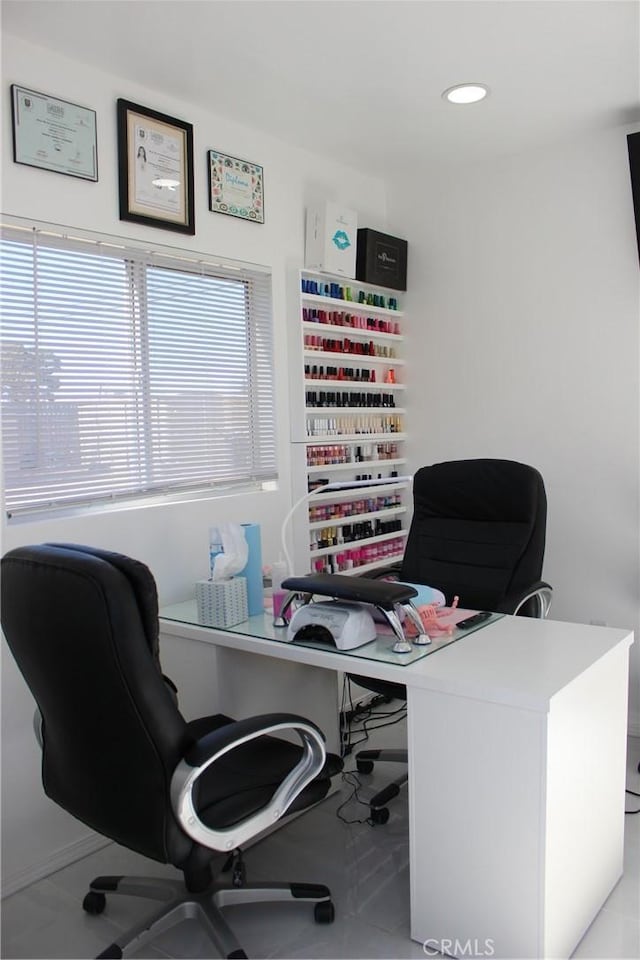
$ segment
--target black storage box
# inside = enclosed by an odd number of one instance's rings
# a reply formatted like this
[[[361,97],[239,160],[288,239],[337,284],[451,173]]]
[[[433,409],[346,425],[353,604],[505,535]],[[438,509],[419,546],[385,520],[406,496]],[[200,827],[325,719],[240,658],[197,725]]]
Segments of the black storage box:
[[[356,279],[372,284],[377,284],[397,290],[406,290],[407,266],[407,241],[366,228],[357,230],[356,275]]]

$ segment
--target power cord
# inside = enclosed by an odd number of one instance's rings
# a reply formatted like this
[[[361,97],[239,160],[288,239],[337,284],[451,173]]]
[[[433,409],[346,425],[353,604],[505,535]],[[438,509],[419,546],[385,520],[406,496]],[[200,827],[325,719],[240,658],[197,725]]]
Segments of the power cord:
[[[342,814],[342,810],[350,803],[355,800],[358,803],[369,808],[369,803],[361,798],[358,792],[362,786],[356,771],[346,771],[342,773],[342,780],[354,788],[350,794],[336,810],[336,816],[344,823],[348,825],[359,824],[368,824],[370,827],[374,825],[370,817],[349,819]]]
[[[360,733],[365,734],[361,738],[352,742],[350,740],[348,746],[348,754],[359,745],[366,742],[369,738],[369,734],[375,730],[394,725],[406,719],[407,714],[406,709],[406,704],[404,703],[394,711],[384,712],[377,712],[364,721],[361,729],[350,730],[350,735]],[[372,725],[377,718],[396,717],[396,719],[389,720],[383,723],[379,723]]]
[[[640,808],[634,810],[625,810],[625,815],[635,815],[640,813]],[[626,788],[625,792],[635,797],[640,797],[640,793],[627,789]]]
[[[344,677],[342,694],[340,722],[341,757],[344,758],[353,752],[354,748],[369,739],[369,732],[402,721],[406,716],[406,701],[398,708],[389,711],[373,710],[378,706],[389,702],[388,698],[382,695],[377,695],[365,704],[354,704],[350,677]],[[396,719],[370,726],[376,719],[384,719],[389,717],[396,717]],[[352,741],[353,735],[364,733],[360,739]],[[362,722],[362,727],[354,727],[354,722]]]

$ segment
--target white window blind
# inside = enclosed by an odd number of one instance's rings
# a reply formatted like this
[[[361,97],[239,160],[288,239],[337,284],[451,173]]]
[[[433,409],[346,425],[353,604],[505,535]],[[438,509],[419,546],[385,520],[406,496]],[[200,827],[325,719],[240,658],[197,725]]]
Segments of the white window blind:
[[[68,238],[25,228],[6,227],[0,241],[2,431],[5,508],[10,517],[59,508],[171,492],[235,487],[276,478],[276,447],[273,388],[273,349],[270,274],[255,268],[235,268],[119,247],[109,242]]]

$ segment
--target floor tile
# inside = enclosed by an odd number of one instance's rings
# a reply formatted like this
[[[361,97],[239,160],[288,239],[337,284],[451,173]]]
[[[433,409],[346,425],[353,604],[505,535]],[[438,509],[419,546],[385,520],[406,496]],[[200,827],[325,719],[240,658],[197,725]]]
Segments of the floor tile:
[[[582,940],[572,955],[575,960],[586,960],[590,958],[613,960],[636,960],[640,955],[640,921],[636,918],[629,917],[606,910],[602,910],[595,919]]]
[[[46,879],[4,900],[2,904],[2,956],[8,960],[18,960],[22,958],[55,958],[90,957],[100,952],[118,936],[120,929],[103,916],[93,917],[84,912],[76,898]]]
[[[421,946],[409,937],[408,806],[406,789],[390,803],[390,820],[385,826],[343,823],[335,813],[353,789],[344,782],[339,793],[245,851],[248,880],[322,883],[330,886],[336,910],[336,921],[329,926],[315,924],[311,904],[256,904],[227,908],[224,914],[248,955],[258,960],[280,958],[303,960],[385,958],[400,960],[425,957]],[[155,908],[152,902],[126,897],[110,897],[105,914],[94,917],[82,912],[81,903],[91,879],[103,874],[176,877],[179,872],[112,844],[2,901],[2,956],[7,960],[36,960],[40,958],[83,958],[95,956],[125,929]],[[622,960],[640,957],[640,815],[625,817],[625,873],[575,951],[576,960],[599,958]],[[133,955],[151,960],[170,957],[213,958],[209,942],[195,921],[184,921]],[[363,798],[369,797],[397,774],[397,765],[378,764],[371,775],[361,776]],[[639,792],[640,739],[631,739],[629,744],[628,787]],[[375,734],[374,746],[402,746],[403,730],[392,727]],[[352,801],[341,811],[346,818],[363,819],[369,809]],[[346,767],[355,769],[355,760],[350,756]],[[630,798],[629,808],[635,808],[635,798]]]

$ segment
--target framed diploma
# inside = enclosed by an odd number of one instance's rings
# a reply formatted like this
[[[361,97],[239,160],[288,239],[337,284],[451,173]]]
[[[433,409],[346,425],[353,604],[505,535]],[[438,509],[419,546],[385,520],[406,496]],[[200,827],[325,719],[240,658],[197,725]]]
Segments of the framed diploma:
[[[18,85],[11,85],[14,162],[92,181],[98,181],[97,160],[97,128],[95,111]]]
[[[195,235],[193,175],[193,125],[122,99],[118,99],[118,146],[120,219]]]
[[[232,157],[211,149],[208,153],[209,167],[209,207],[211,211],[230,215],[259,223],[264,223],[264,202],[263,167],[251,162]]]

